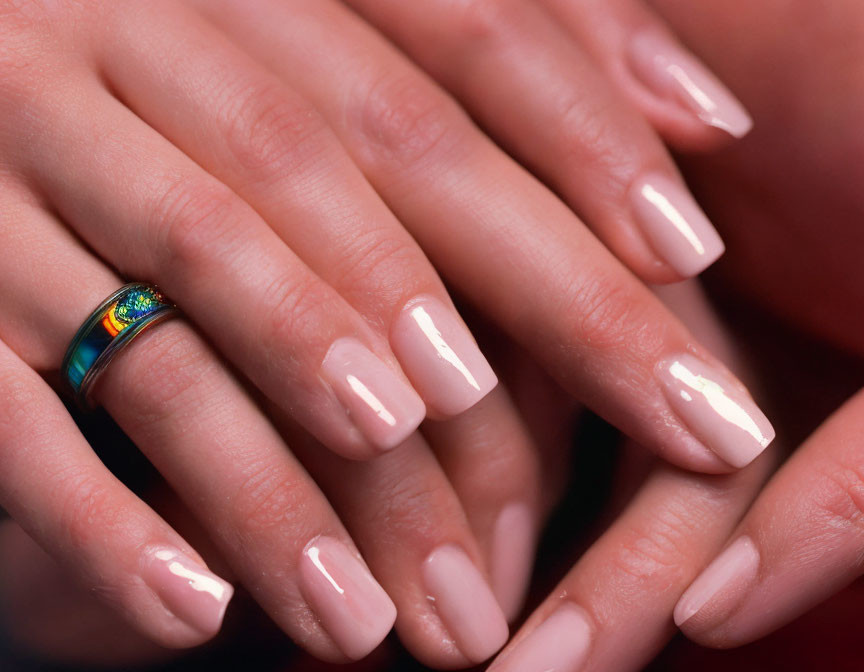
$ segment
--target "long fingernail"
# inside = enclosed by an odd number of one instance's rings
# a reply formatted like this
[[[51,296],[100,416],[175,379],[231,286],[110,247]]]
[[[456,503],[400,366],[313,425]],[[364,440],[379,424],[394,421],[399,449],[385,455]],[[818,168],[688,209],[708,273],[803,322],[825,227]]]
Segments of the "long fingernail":
[[[337,397],[347,410],[352,420],[368,441],[382,450],[388,450],[400,444],[415,431],[424,418],[426,411],[423,402],[414,390],[389,367],[360,342],[352,338],[342,338],[333,343],[321,366],[321,376],[332,388]]]
[[[431,408],[444,415],[456,415],[468,409],[489,393],[497,385],[497,378],[469,331],[454,312],[437,299],[423,295],[409,302],[394,323],[391,335],[392,346],[404,370],[416,389]]]
[[[489,672],[576,672],[585,663],[591,644],[591,629],[582,609],[573,605],[566,605],[558,608],[542,623],[514,647],[501,657],[489,668]]]
[[[683,184],[669,177],[658,174],[650,174],[637,179],[630,188],[629,195],[634,214],[657,254],[683,277],[695,276],[716,261],[725,252],[725,247],[716,230]]]
[[[530,580],[534,554],[534,519],[528,507],[522,504],[511,504],[502,510],[496,522],[493,534],[491,565],[491,581],[496,598],[509,622],[515,619],[521,609]]]
[[[695,580],[680,598],[674,610],[673,615],[676,625],[680,626],[704,609],[710,608],[714,611],[726,611],[730,607],[729,600],[740,596],[742,591],[755,577],[758,570],[760,559],[759,553],[749,536],[742,536],[717,557]]]
[[[741,103],[717,78],[707,67],[691,54],[666,37],[653,31],[646,31],[638,35],[631,41],[630,48],[631,65],[637,77],[658,95],[670,99],[692,111],[703,123],[722,130],[737,138],[741,138],[749,132],[753,125],[752,119]]]
[[[749,395],[737,381],[728,374],[689,354],[684,354],[666,359],[657,366],[658,375],[669,403],[690,431],[720,458],[732,466],[738,468],[745,466],[758,456],[776,436],[771,424]]]
[[[503,646],[508,636],[508,627],[504,616],[490,588],[481,574],[466,554],[455,545],[447,545],[438,548],[429,555],[423,564],[423,574],[428,593],[443,624],[464,656],[474,663],[479,663],[487,659]]]
[[[356,661],[366,656],[380,644],[392,628],[396,617],[396,609],[390,598],[359,559],[342,543],[330,537],[318,537],[305,548],[300,565],[301,591],[326,631],[345,656]]]
[[[148,550],[143,559],[141,573],[143,579],[159,598],[167,609],[193,629],[208,636],[216,634],[221,627],[225,611],[233,593],[233,586],[211,572],[199,563],[173,548],[157,548]]]

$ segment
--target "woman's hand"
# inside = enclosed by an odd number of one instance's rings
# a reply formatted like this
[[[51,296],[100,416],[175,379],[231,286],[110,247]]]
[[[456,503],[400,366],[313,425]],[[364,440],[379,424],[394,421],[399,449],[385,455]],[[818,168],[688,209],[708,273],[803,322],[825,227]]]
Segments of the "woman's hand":
[[[452,282],[538,357],[565,387],[674,463],[722,473],[754,459],[773,432],[744,389],[555,197],[485,138],[453,102],[359,18],[332,2],[260,3],[249,13],[237,3],[103,3],[3,4],[2,96],[3,206],[0,325],[3,408],[0,424],[3,505],[84,583],[105,596],[140,630],[168,647],[202,642],[217,629],[232,589],[207,570],[189,543],[103,469],[37,372],[56,371],[66,345],[91,308],[122,283],[120,276],[153,281],[167,291],[208,341],[183,322],[165,325],[135,344],[111,366],[93,393],[175,488],[212,537],[233,571],[276,622],[314,654],[336,660],[361,657],[387,633],[398,608],[402,639],[429,664],[450,666],[483,660],[502,644],[507,628],[484,574],[498,575],[497,522],[513,505],[529,511],[518,553],[530,548],[537,512],[536,457],[504,395],[488,396],[497,381],[416,242],[421,241]],[[587,112],[609,111],[602,156],[636,156],[625,176],[599,160],[574,177],[598,184],[617,176],[619,210],[630,188],[652,246],[649,263],[666,280],[699,271],[717,255],[719,244],[650,129],[595,78]],[[463,412],[485,397],[489,441],[503,470],[485,492],[466,494],[474,474],[450,475],[413,431],[426,412],[443,419]],[[210,342],[266,396],[279,423],[296,422],[343,457],[363,458],[403,446],[365,466],[324,454],[315,442],[296,444],[301,466],[240,379],[226,369]],[[716,411],[709,395],[718,394],[747,419],[737,428]],[[512,611],[520,593],[493,578],[499,598]],[[468,445],[470,422],[449,435],[451,444]],[[470,590],[453,591],[453,576],[470,577]]]

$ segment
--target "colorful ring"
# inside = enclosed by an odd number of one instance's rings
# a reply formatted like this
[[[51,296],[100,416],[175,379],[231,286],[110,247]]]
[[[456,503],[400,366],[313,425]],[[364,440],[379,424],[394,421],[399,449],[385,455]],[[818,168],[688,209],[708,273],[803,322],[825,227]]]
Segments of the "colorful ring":
[[[90,406],[89,392],[98,377],[106,368],[115,355],[146,329],[179,313],[178,309],[154,286],[141,283],[130,283],[119,289],[100,304],[77,331],[64,357],[61,372],[72,388],[79,402],[85,406]]]

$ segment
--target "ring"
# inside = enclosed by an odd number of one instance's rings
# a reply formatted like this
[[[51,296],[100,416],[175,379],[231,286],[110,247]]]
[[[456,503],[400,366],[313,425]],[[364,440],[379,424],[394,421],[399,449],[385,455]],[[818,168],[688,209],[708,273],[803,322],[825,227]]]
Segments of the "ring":
[[[131,283],[122,287],[102,302],[77,331],[64,357],[61,372],[71,387],[78,401],[86,407],[91,406],[89,393],[98,376],[106,369],[113,357],[146,329],[164,320],[179,314],[179,310],[154,286],[142,283]]]

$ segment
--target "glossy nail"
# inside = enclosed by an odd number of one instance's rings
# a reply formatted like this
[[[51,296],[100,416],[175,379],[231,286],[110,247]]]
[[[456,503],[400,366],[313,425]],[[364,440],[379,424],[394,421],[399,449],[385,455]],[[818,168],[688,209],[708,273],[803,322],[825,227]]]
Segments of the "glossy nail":
[[[504,616],[490,588],[481,574],[464,551],[454,545],[447,545],[438,548],[429,555],[423,565],[423,576],[428,593],[442,622],[462,654],[473,663],[479,663],[489,658],[504,645],[508,636],[508,627]]]
[[[341,542],[329,537],[318,537],[304,549],[300,565],[301,589],[303,595],[329,635],[345,656],[355,661],[366,656],[380,644],[392,628],[396,617],[396,609],[392,601],[361,561]]]
[[[429,407],[444,415],[456,415],[468,409],[489,393],[497,385],[497,378],[470,333],[453,310],[431,296],[422,296],[409,302],[394,323],[391,334],[391,344],[405,372]]]
[[[591,629],[582,609],[573,605],[565,605],[556,609],[549,617],[511,649],[502,656],[489,668],[489,672],[577,672],[586,660],[591,645]]]
[[[758,456],[770,443],[775,435],[773,427],[740,383],[728,374],[689,354],[685,354],[662,361],[656,370],[670,405],[691,432],[720,458],[732,466],[738,468],[745,466]]]
[[[723,611],[731,606],[729,601],[740,597],[741,593],[754,579],[758,570],[760,559],[758,551],[750,538],[743,535],[717,557],[696,579],[678,601],[673,614],[676,625],[680,626],[709,605],[713,611]]]
[[[423,402],[414,390],[389,367],[360,342],[352,338],[342,338],[333,343],[321,367],[321,376],[329,384],[355,424],[367,440],[381,450],[388,450],[397,446],[415,431],[424,418],[426,411]]]
[[[720,237],[687,189],[681,182],[659,174],[650,174],[637,179],[630,188],[629,195],[635,217],[656,253],[683,277],[695,276],[713,263],[724,253],[725,247]]]
[[[495,524],[492,542],[491,573],[491,583],[498,602],[508,621],[512,621],[518,614],[523,604],[531,576],[534,554],[534,519],[528,507],[522,504],[511,504],[502,510]]]
[[[142,578],[159,598],[165,607],[179,619],[195,630],[208,636],[216,634],[221,627],[225,611],[233,593],[233,587],[197,562],[175,549],[166,547],[148,550],[143,558],[141,573]]]
[[[692,111],[703,123],[724,131],[737,138],[741,138],[749,132],[753,125],[752,119],[741,103],[717,78],[709,69],[690,53],[665,36],[652,31],[646,31],[636,36],[630,43],[630,57],[632,69],[638,78],[658,95],[670,99]]]

